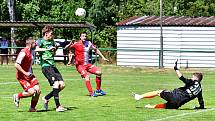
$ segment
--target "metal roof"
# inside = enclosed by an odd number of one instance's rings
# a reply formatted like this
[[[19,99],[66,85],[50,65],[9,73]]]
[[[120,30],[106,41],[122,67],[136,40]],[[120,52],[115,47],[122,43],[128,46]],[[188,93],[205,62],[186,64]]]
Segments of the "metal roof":
[[[0,21],[0,27],[13,27],[17,28],[20,27],[34,27],[41,28],[45,26],[46,25],[50,25],[56,28],[89,28],[91,29],[96,28],[94,25],[87,22],[70,22],[66,21],[56,22],[46,22],[30,21],[12,21],[14,22],[8,21]]]
[[[215,16],[207,17],[195,17],[177,16],[163,16],[163,21],[162,25],[165,26],[215,26]],[[158,16],[145,16],[137,17],[139,16],[135,16],[130,18],[129,18],[120,22],[116,23],[117,26],[130,26],[134,25],[145,26],[159,26],[160,24],[160,17]]]

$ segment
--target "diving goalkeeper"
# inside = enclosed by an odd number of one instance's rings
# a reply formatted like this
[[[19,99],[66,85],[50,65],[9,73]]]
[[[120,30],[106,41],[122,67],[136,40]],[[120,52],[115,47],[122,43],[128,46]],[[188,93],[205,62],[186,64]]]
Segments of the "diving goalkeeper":
[[[145,105],[146,108],[154,108],[173,109],[177,109],[186,103],[196,98],[198,98],[199,105],[200,105],[199,107],[195,107],[195,109],[204,109],[204,103],[202,94],[202,90],[201,85],[200,83],[203,77],[202,73],[193,73],[192,78],[190,79],[185,78],[182,74],[177,67],[177,60],[175,63],[174,69],[179,79],[185,83],[185,86],[183,87],[177,88],[173,90],[161,90],[149,92],[141,95],[137,94],[134,94],[134,99],[137,100],[143,99],[146,98],[152,98],[156,96],[160,96],[163,99],[167,101],[166,103],[153,105],[147,104],[149,105]]]

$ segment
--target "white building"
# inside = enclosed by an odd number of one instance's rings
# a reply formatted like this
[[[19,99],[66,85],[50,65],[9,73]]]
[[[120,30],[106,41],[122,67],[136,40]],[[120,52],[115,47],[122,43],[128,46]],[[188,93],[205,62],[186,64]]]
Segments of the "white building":
[[[181,67],[215,67],[215,17],[199,17],[195,18],[187,17],[177,17],[174,16],[170,17],[163,17],[163,50],[164,48],[163,57],[163,63],[164,67],[172,67],[177,58],[181,64]],[[159,61],[160,39],[160,21],[159,17],[153,16],[145,16],[141,17],[133,17],[123,21],[117,23],[117,65],[130,66],[152,66],[156,67],[159,66]]]

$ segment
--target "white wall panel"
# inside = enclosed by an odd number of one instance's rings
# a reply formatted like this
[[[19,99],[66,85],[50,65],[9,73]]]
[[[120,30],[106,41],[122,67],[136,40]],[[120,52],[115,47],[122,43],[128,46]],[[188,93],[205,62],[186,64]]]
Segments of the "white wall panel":
[[[163,27],[164,64],[165,67],[172,67],[175,59],[179,59],[182,67],[215,67],[215,27]],[[159,66],[159,59],[160,39],[160,27],[147,27],[127,26],[117,27],[117,65],[130,66]]]

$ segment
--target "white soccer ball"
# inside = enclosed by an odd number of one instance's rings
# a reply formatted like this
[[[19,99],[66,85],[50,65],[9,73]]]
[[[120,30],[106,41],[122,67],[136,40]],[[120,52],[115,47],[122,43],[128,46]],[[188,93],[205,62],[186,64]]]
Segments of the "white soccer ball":
[[[86,10],[83,8],[79,8],[75,11],[75,15],[78,16],[85,16],[86,14]]]

